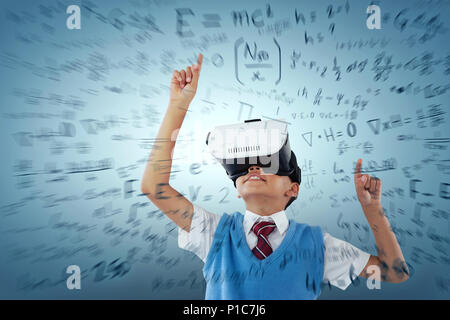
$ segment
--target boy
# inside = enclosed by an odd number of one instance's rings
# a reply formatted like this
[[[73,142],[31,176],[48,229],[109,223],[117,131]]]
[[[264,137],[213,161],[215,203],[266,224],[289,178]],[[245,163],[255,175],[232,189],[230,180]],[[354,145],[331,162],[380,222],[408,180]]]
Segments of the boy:
[[[320,283],[325,282],[345,290],[355,276],[368,277],[378,270],[381,280],[398,283],[408,279],[408,270],[398,243],[381,206],[381,180],[361,173],[362,159],[357,160],[354,176],[354,182],[358,199],[375,237],[378,255],[374,256],[364,252],[344,241],[334,238],[317,227],[313,227],[287,219],[285,209],[297,198],[300,181],[293,176],[283,176],[265,173],[263,167],[253,165],[234,181],[239,196],[246,204],[245,216],[239,213],[218,215],[211,213],[192,203],[169,185],[172,151],[175,145],[176,136],[189,106],[196,93],[203,57],[200,53],[197,63],[182,70],[173,72],[170,89],[170,102],[156,139],[162,143],[152,149],[141,183],[141,191],[179,227],[178,247],[194,252],[205,264],[203,271],[207,285],[205,299],[316,299],[320,293]]]

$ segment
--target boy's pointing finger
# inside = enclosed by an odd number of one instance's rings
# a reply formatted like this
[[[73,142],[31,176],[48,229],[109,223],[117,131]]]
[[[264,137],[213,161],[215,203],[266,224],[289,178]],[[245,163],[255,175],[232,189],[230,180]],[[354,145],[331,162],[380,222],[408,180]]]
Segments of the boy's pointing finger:
[[[358,159],[356,164],[354,173],[355,179],[359,177],[360,177],[361,173],[362,165],[362,159]]]
[[[193,64],[192,70],[193,74],[192,81],[192,85],[194,88],[195,90],[197,87],[198,81],[202,63],[203,59],[203,55],[201,54],[199,54],[198,61],[198,63],[194,65]]]
[[[198,64],[198,69],[200,70],[202,65],[203,57],[204,56],[200,53],[198,57],[197,66]]]
[[[362,160],[360,157],[357,161],[356,166],[356,173],[360,174],[362,169]]]

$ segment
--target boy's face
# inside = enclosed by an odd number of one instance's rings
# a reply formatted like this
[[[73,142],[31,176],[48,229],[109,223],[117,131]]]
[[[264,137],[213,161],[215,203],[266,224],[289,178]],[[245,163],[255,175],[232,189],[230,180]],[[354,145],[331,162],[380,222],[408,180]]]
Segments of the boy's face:
[[[246,203],[249,201],[257,201],[273,203],[284,208],[285,204],[293,197],[297,196],[299,184],[291,182],[290,178],[287,176],[281,176],[273,174],[264,173],[262,167],[254,165],[249,168],[247,174],[239,177],[236,181],[236,188],[240,197],[242,197]]]

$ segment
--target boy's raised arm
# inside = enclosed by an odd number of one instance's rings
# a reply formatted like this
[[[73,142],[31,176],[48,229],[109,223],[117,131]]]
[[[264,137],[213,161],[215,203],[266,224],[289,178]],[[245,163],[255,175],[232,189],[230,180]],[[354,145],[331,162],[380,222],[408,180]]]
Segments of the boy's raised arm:
[[[163,212],[177,225],[187,231],[190,231],[193,211],[193,206],[191,202],[170,186],[169,182],[172,163],[172,155],[178,133],[190,104],[194,97],[196,92],[203,59],[202,54],[199,54],[197,64],[188,67],[184,70],[176,71],[175,69],[172,75],[170,87],[170,98],[168,107],[160,127],[148,160],[141,183],[141,191]]]
[[[401,250],[400,246],[391,228],[388,220],[383,210],[381,203],[381,190],[382,184],[380,179],[371,176],[367,174],[362,174],[362,159],[358,159],[355,169],[354,180],[357,195],[364,213],[373,232],[376,242],[378,256],[371,255],[365,267],[359,276],[367,278],[373,274],[374,270],[372,266],[378,267],[380,271],[380,276],[382,281],[396,283],[406,281],[409,277],[409,271]]]

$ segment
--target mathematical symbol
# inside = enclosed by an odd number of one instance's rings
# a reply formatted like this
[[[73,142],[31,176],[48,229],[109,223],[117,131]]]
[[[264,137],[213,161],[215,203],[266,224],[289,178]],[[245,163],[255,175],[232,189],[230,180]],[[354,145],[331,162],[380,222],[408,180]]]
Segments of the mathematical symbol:
[[[341,155],[342,154],[350,148],[346,142],[345,141],[341,141],[339,144],[339,145],[337,149],[339,150],[339,154]]]
[[[257,80],[264,81],[265,79],[263,76],[262,78],[259,71],[255,71],[257,72],[253,72],[253,76],[252,79],[253,81]]]
[[[236,41],[234,50],[235,54],[235,73],[236,79],[240,84],[245,85],[242,81],[239,66],[242,65],[245,70],[252,71],[252,72],[246,76],[250,76],[253,81],[258,80],[266,80],[262,77],[260,72],[263,72],[266,77],[270,78],[278,76],[275,82],[277,85],[281,79],[281,48],[276,39],[274,37],[273,39],[275,46],[274,50],[272,52],[259,49],[256,42],[252,44],[245,42],[243,36]],[[272,68],[275,66],[275,62],[278,70],[274,73]],[[241,57],[243,59],[243,63],[239,63]],[[254,71],[255,69],[260,69],[256,71]],[[268,69],[272,70],[266,71]]]
[[[330,134],[327,134],[326,129],[324,129],[324,132],[327,139],[327,143],[329,141],[329,137],[331,137],[334,142],[335,140],[334,136],[331,126],[330,129]]]
[[[395,115],[390,117],[392,128],[398,127],[403,125],[402,124],[401,115]]]
[[[221,27],[220,23],[218,21],[222,20],[218,14],[203,14],[203,18],[206,20],[202,22],[202,23],[205,28],[214,28]]]
[[[369,142],[365,142],[364,145],[364,153],[367,154],[371,153],[372,149],[373,149],[373,145]]]
[[[176,9],[177,15],[177,30],[176,34],[180,37],[192,37],[195,35],[194,34],[191,30],[187,31],[183,31],[182,28],[189,25],[186,20],[183,20],[183,16],[186,15],[191,15],[195,16],[195,15],[191,9],[187,8],[182,8],[180,9]]]
[[[312,132],[310,131],[311,132],[303,133],[302,136],[303,138],[310,147],[312,147]]]
[[[374,134],[378,135],[380,130],[380,119],[374,119],[367,121],[367,122],[369,126],[372,130],[374,133]],[[375,122],[375,125],[372,123]]]

